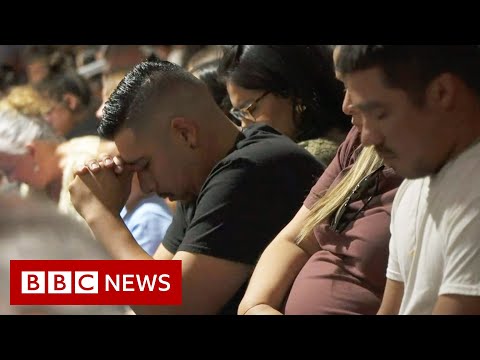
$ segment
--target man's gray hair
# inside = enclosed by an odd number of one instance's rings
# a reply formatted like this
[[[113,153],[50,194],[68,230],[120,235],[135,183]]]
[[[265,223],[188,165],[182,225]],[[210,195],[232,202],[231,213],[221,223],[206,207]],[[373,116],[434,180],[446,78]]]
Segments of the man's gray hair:
[[[22,154],[26,152],[26,145],[35,140],[50,140],[54,142],[62,142],[64,139],[56,134],[51,126],[44,120],[40,118],[30,116],[26,116],[14,109],[6,107],[0,107],[0,152],[11,154]]]

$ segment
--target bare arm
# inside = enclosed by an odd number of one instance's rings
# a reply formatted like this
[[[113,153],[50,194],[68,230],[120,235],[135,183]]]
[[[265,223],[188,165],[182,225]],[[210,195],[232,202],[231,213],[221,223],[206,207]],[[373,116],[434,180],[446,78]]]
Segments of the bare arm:
[[[188,253],[190,252],[179,251],[172,259],[182,261],[182,304],[178,306],[131,306],[136,314],[173,314],[212,315],[219,313],[223,306],[233,297],[236,292],[247,279],[251,272],[252,266],[210,256]],[[162,245],[155,255],[162,253],[166,254],[168,252]]]
[[[174,255],[174,254],[169,251],[164,247],[162,243],[160,243],[160,244],[153,256],[154,259],[157,260],[169,260],[173,259]]]
[[[433,310],[433,315],[480,315],[480,296],[469,296],[461,295],[447,294],[445,295],[441,295],[438,299]]]
[[[248,287],[239,307],[238,314],[242,315],[259,314],[280,314],[279,310],[293,283],[296,277],[311,255],[320,248],[313,235],[303,241],[299,246],[295,244],[296,237],[301,229],[310,210],[303,206],[292,220],[278,235],[265,250],[256,266]]]
[[[385,290],[381,305],[376,315],[398,315],[400,308],[403,296],[404,290],[404,283],[400,282],[389,279],[387,279]]]
[[[112,257],[113,259],[120,260],[148,260],[153,258],[141,248],[138,244],[119,215],[117,217],[108,211],[99,211],[96,213],[100,215],[90,219],[89,218],[85,218],[96,239],[100,241]]]
[[[178,306],[130,306],[136,314],[217,314],[222,308],[248,278],[252,270],[252,266],[203,255],[179,251],[175,256],[171,253],[161,244],[155,254],[155,259],[162,260],[182,260],[182,304]],[[121,221],[104,213],[98,222],[90,225],[95,235],[105,246],[115,259],[132,259],[145,260],[152,259],[136,242]]]

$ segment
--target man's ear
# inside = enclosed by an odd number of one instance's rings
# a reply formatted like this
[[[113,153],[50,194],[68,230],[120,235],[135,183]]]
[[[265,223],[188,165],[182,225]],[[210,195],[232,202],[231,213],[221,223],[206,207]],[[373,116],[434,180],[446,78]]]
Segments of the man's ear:
[[[194,149],[197,147],[198,137],[198,130],[196,124],[192,120],[182,117],[177,117],[172,119],[170,123],[171,130],[172,130],[175,137],[177,139],[182,143],[189,147],[189,148]]]
[[[35,158],[37,150],[37,144],[36,142],[32,142],[26,145],[27,152],[31,157]]]
[[[63,95],[63,102],[68,109],[73,112],[76,111],[79,105],[79,99],[74,95],[70,93],[67,93]]]
[[[426,103],[436,108],[440,108],[444,110],[449,110],[454,106],[454,102],[456,94],[458,90],[458,79],[453,75],[449,73],[443,73],[432,80],[428,86],[426,90]]]

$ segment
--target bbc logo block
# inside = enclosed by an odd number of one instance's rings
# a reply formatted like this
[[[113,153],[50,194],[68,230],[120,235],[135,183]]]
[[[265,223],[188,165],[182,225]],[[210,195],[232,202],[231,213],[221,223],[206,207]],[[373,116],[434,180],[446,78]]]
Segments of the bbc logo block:
[[[177,260],[71,260],[10,260],[10,305],[179,305],[182,301],[181,261]]]
[[[21,285],[23,294],[43,294],[47,293],[52,294],[70,294],[74,293],[81,294],[98,294],[98,271],[77,271],[73,272],[65,271],[50,271],[46,272],[32,271],[22,271],[21,276],[22,280]]]

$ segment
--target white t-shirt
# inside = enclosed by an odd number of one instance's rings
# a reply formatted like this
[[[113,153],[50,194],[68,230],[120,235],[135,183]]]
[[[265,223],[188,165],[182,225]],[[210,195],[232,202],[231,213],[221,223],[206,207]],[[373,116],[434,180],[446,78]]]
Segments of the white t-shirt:
[[[444,166],[440,172],[434,176],[404,181],[399,188],[392,207],[390,253],[387,272],[387,278],[404,283],[404,295],[399,314],[431,314],[437,301],[438,296],[448,294],[480,296],[480,143],[477,143]]]

